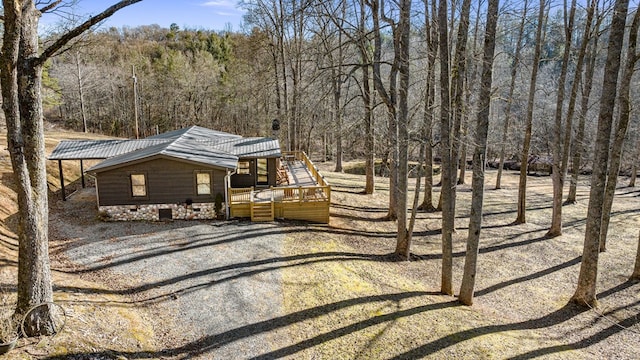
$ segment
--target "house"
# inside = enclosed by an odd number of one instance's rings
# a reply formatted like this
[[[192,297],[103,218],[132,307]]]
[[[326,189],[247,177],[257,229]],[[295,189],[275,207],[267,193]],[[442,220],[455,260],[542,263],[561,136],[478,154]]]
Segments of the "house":
[[[258,137],[246,138],[241,136],[208,129],[197,126],[193,126],[139,140],[110,140],[62,141],[51,154],[49,160],[68,160],[105,159],[86,171],[95,177],[98,210],[103,216],[115,220],[211,219],[216,217],[215,202],[229,204],[229,188],[268,188],[277,185],[277,175],[282,155],[278,140]]]

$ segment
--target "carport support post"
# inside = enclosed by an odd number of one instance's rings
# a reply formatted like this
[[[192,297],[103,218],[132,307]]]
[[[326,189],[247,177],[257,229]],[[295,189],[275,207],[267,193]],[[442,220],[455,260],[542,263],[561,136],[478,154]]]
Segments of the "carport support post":
[[[80,163],[81,180],[82,188],[85,188],[85,179],[83,167],[83,161],[81,158]]]
[[[58,160],[59,172],[60,181],[61,185],[61,192],[62,200],[66,202],[65,187],[64,182],[64,178],[62,164],[62,160]]]

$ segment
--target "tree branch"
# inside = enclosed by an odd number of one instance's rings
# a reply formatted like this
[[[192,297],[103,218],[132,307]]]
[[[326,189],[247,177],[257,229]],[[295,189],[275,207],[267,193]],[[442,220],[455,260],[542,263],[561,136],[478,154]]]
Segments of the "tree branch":
[[[52,3],[46,6],[39,10],[41,14],[42,13],[45,13],[51,10],[56,7],[56,6],[62,2],[62,0],[57,0]]]
[[[51,45],[45,49],[36,62],[42,64],[68,43],[95,25],[111,16],[117,11],[123,8],[141,1],[143,0],[122,0],[99,14],[90,18],[86,21],[73,29],[66,33]]]

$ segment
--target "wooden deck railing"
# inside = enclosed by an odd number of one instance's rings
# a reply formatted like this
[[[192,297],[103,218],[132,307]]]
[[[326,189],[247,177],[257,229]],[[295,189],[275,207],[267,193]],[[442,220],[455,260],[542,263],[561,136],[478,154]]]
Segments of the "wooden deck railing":
[[[320,186],[329,186],[328,182],[325,179],[321,174],[315,165],[308,157],[305,152],[301,151],[283,151],[282,154],[285,159],[293,159],[301,161],[305,164],[308,169],[316,182]]]
[[[331,198],[331,187],[304,152],[284,152],[283,155],[286,160],[297,160],[303,162],[311,174],[317,185],[313,186],[290,186],[272,187],[267,189],[241,188],[229,188],[229,193],[230,217],[254,217],[255,207],[262,207],[266,204],[271,203],[273,217],[278,218],[297,220],[304,220],[323,223],[329,223],[329,210]]]

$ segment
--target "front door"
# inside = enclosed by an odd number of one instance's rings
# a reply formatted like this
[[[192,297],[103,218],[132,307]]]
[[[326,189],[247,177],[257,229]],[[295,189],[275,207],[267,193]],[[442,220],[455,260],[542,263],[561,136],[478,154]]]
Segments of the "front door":
[[[259,158],[256,162],[257,171],[256,172],[257,176],[256,181],[256,185],[260,186],[261,185],[269,185],[268,178],[268,163],[267,159],[263,159]]]

